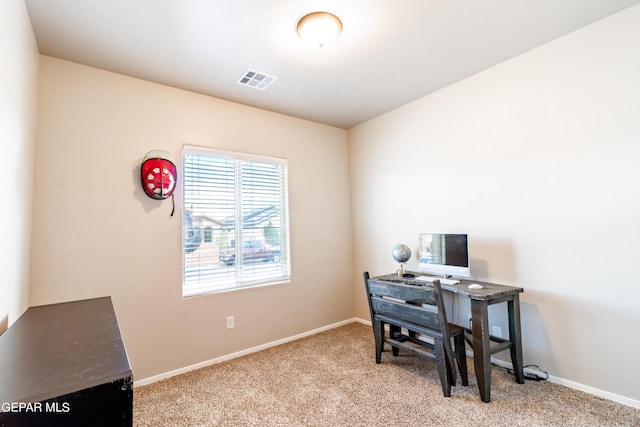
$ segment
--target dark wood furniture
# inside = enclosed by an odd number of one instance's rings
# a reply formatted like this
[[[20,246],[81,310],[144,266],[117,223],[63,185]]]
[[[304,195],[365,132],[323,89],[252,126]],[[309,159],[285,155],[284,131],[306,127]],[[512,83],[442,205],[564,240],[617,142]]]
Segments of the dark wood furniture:
[[[132,373],[110,297],[105,297],[80,301],[31,307],[0,337],[0,426],[131,426],[133,422],[133,400]]]
[[[509,349],[516,382],[522,384],[524,383],[523,361],[519,294],[523,292],[523,288],[469,280],[460,280],[460,284],[452,285],[441,284],[441,289],[470,299],[472,327],[469,343],[473,349],[474,359],[474,366],[480,395],[482,402],[489,402],[491,395],[491,355]],[[491,336],[489,332],[488,307],[506,301],[508,311],[509,335],[508,339],[499,338]],[[386,281],[423,286],[431,286],[426,282],[417,281],[414,277],[401,277],[394,273],[373,278],[380,281]],[[477,283],[484,287],[481,289],[469,289],[468,284]],[[407,272],[417,277],[423,274],[419,272]]]
[[[421,286],[370,279],[369,273],[365,271],[364,276],[374,333],[375,345],[375,360],[378,365],[381,361],[381,355],[385,343],[392,346],[394,356],[398,355],[399,347],[423,357],[435,360],[444,396],[448,398],[451,394],[451,386],[456,384],[455,359],[458,363],[463,385],[468,385],[468,378],[465,349],[464,330],[461,326],[448,324],[439,281],[434,281],[432,287]],[[389,325],[389,331],[385,332],[384,324]],[[454,341],[454,349],[450,348],[452,337]],[[407,329],[407,334],[402,332],[402,328]],[[433,343],[424,340],[429,337]]]

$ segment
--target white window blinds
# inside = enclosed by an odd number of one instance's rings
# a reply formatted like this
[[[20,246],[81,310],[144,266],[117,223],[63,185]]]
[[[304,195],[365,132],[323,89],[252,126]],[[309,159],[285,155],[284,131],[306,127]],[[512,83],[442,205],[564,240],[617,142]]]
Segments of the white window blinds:
[[[286,281],[290,276],[290,269],[287,188],[287,160],[185,146],[183,152],[183,296],[190,296],[243,287]]]

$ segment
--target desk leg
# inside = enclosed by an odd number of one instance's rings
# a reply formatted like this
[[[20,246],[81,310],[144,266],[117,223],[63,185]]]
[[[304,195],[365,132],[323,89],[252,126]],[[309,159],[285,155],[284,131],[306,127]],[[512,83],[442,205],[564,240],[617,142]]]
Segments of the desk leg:
[[[491,376],[491,368],[490,359],[491,355],[490,348],[490,335],[488,329],[489,325],[488,318],[488,306],[487,301],[471,300],[472,330],[472,337],[474,357],[474,364],[477,381],[481,399],[484,402],[490,402]]]
[[[508,301],[509,333],[511,344],[510,350],[512,363],[517,383],[524,384],[523,361],[522,342],[520,316],[519,294],[515,294],[512,301]]]

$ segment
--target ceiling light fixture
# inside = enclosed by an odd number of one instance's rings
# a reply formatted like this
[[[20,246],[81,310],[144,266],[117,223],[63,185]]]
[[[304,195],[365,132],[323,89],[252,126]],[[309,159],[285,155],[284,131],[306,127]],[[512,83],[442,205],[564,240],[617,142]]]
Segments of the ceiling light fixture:
[[[334,42],[342,30],[342,23],[338,17],[328,12],[313,12],[302,17],[298,23],[297,27],[297,31],[300,36],[305,42],[314,47],[322,48],[327,46]]]

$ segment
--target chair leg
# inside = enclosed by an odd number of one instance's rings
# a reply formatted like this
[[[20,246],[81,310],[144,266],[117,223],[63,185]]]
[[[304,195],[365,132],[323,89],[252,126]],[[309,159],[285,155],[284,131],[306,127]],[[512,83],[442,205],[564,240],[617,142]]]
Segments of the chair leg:
[[[450,369],[448,366],[447,358],[445,353],[444,346],[442,340],[435,340],[436,365],[444,396],[449,398],[451,394]]]
[[[398,326],[389,324],[389,335],[391,338],[395,338],[395,335],[401,333],[401,328]],[[399,354],[399,348],[397,347],[392,346],[392,355],[396,358]]]
[[[455,363],[453,360],[453,356],[452,356],[448,358],[445,356],[446,366],[446,370],[449,382],[451,386],[455,386],[457,381],[457,376],[455,367]]]
[[[443,344],[444,347],[446,364],[448,378],[451,385],[455,386],[457,381],[457,377],[455,367],[455,363],[453,357],[453,350],[451,349],[451,345],[450,341]]]
[[[460,372],[462,384],[465,386],[468,386],[468,373],[466,355],[465,343],[464,334],[460,334],[454,337],[454,345],[456,357],[458,368]]]
[[[384,324],[378,320],[374,320],[373,325],[374,336],[375,344],[375,358],[376,364],[381,363],[381,354],[383,349],[384,341]]]

